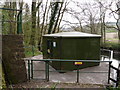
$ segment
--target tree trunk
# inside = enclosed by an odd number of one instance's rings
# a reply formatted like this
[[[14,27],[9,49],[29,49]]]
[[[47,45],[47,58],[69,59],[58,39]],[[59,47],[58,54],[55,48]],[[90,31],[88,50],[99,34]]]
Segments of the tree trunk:
[[[120,0],[117,4],[118,13],[118,17],[116,25],[117,25],[118,31],[118,38],[120,43]]]
[[[56,15],[58,10],[59,4],[58,2],[52,2],[52,6],[51,15],[49,26],[48,30],[48,34],[49,34],[53,33],[50,31],[52,31],[55,20]]]
[[[58,25],[58,21],[60,16],[60,12],[61,12],[63,6],[63,2],[62,1],[61,6],[58,13],[57,19],[54,26],[52,33],[55,33],[57,25]]]
[[[66,9],[67,3],[68,2],[66,2],[63,10],[61,14],[60,20],[59,20],[57,28],[58,28],[57,32],[61,31],[60,30],[60,27],[59,29],[63,16],[63,15]]]
[[[47,0],[45,8],[45,11],[43,15],[43,20],[40,32],[40,34],[38,42],[38,47],[39,51],[42,51],[42,37],[44,29],[45,18],[47,10],[47,8],[48,0]]]
[[[118,32],[118,37],[120,43],[120,29]]]
[[[33,45],[35,45],[35,40],[36,28],[36,2],[32,2],[32,16],[31,17],[32,21],[31,34],[30,44]]]
[[[105,43],[106,41],[106,37],[105,26],[105,15],[104,13],[103,20],[103,30],[104,34],[103,32],[104,40],[103,42]]]

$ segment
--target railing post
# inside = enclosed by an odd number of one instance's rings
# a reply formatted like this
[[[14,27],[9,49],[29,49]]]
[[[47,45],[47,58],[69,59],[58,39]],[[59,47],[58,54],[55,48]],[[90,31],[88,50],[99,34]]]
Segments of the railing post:
[[[2,17],[2,31],[4,31],[4,14]],[[0,33],[2,33],[1,31]]]
[[[120,78],[119,75],[120,75],[120,71],[118,67],[117,74],[117,79],[116,88],[119,84],[120,79],[119,81]]]
[[[113,50],[111,50],[110,53],[110,60],[114,59],[113,58]]]
[[[30,60],[28,60],[28,79],[30,82]]]
[[[79,83],[79,65],[77,65],[77,83]]]
[[[32,56],[35,56],[34,51],[34,46],[32,44]]]
[[[109,62],[109,66],[108,73],[108,84],[110,84],[110,75],[111,69],[110,71],[111,65],[112,62]]]
[[[48,83],[49,79],[49,61],[45,61],[45,66],[46,70],[45,68],[46,74],[46,80]]]
[[[33,79],[33,60],[31,60],[31,79]]]
[[[17,34],[22,34],[22,10],[20,10],[17,17]]]

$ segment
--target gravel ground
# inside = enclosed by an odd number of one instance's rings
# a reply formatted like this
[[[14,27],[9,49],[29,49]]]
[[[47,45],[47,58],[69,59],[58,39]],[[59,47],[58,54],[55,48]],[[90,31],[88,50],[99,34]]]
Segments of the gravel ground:
[[[43,80],[32,80],[29,82],[27,82],[14,85],[13,85],[9,87],[16,88],[104,88],[106,87],[100,84],[82,84],[78,83],[80,84],[74,83],[59,83],[51,82],[47,82]]]

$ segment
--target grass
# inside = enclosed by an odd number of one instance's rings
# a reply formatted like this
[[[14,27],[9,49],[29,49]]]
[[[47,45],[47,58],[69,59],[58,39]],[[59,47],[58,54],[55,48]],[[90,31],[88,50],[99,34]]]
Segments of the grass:
[[[106,32],[107,33],[117,32],[117,30],[113,29],[107,29]]]
[[[39,51],[37,47],[30,46],[26,46],[25,49],[25,57],[30,57],[42,54],[43,53]]]

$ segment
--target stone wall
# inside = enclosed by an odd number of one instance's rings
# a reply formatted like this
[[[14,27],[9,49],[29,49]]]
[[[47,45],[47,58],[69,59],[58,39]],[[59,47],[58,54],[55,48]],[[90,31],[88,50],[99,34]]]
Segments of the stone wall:
[[[2,61],[3,64],[2,64],[4,68],[5,76],[6,79],[9,84],[13,84],[20,83],[26,81],[27,81],[27,75],[25,63],[23,59],[21,59],[25,57],[24,50],[23,40],[23,36],[19,35],[3,35],[2,38],[2,59],[3,63]]]

